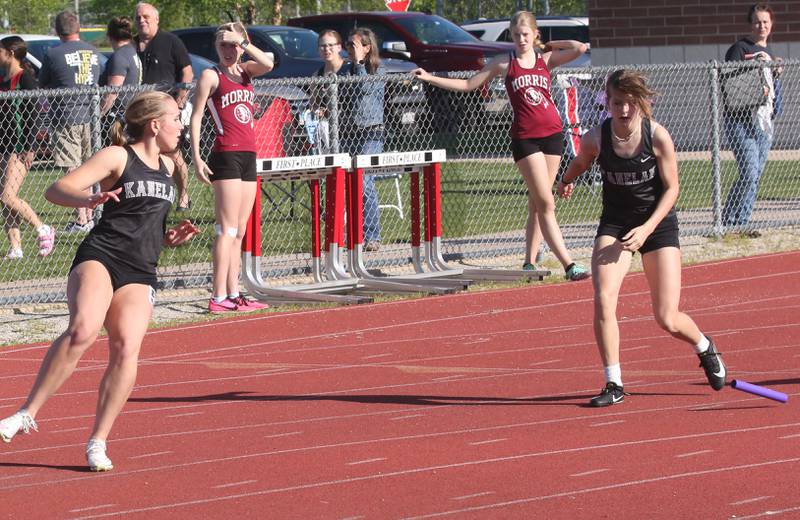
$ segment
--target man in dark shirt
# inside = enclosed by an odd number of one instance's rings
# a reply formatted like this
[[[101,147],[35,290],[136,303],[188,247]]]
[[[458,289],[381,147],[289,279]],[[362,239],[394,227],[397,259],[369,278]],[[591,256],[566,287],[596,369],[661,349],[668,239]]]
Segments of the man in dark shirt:
[[[188,94],[193,78],[193,74],[188,52],[182,41],[173,34],[159,29],[159,14],[157,9],[149,3],[139,2],[135,10],[135,21],[138,31],[135,41],[136,48],[143,67],[142,83],[156,85],[159,90],[173,92],[179,107],[183,110],[187,102]],[[188,168],[179,150],[169,156],[175,161],[175,181],[178,192],[178,211],[189,210],[190,204],[187,188],[188,180]]]
[[[80,26],[76,15],[70,11],[63,11],[55,17],[54,28],[62,43],[49,49],[45,55],[39,75],[39,83],[42,88],[74,88],[94,86],[98,84],[101,70],[98,51],[91,45],[81,41],[79,36]],[[76,168],[91,157],[93,151],[92,144],[92,121],[95,116],[92,109],[90,95],[74,95],[56,96],[50,100],[50,114],[53,127],[53,154],[56,166],[68,171]],[[76,221],[68,224],[64,232],[88,232],[93,225],[91,209],[81,208],[77,210]]]

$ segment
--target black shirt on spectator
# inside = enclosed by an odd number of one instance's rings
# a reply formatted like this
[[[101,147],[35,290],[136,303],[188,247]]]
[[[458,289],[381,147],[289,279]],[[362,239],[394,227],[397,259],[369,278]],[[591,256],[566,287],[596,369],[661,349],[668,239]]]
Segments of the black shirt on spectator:
[[[187,49],[181,40],[171,33],[159,30],[143,51],[139,49],[138,53],[143,68],[142,83],[158,85],[160,89],[167,90],[172,89],[176,83],[181,82],[183,69],[191,64]],[[137,51],[139,48],[139,40],[137,35],[136,39]]]

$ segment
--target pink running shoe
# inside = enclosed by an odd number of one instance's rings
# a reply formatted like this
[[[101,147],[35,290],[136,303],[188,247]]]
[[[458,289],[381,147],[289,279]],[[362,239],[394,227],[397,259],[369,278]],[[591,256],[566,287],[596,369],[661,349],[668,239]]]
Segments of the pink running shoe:
[[[208,304],[208,311],[211,313],[220,313],[233,312],[239,310],[238,306],[233,302],[228,299],[226,299],[218,303],[211,298]]]
[[[237,306],[237,310],[243,312],[250,312],[264,309],[269,308],[269,305],[259,302],[255,300],[249,300],[241,295],[232,299],[229,297],[227,301],[232,303]]]
[[[53,250],[55,245],[55,230],[51,227],[48,226],[49,231],[44,234],[38,236],[39,256],[44,257],[48,256]]]

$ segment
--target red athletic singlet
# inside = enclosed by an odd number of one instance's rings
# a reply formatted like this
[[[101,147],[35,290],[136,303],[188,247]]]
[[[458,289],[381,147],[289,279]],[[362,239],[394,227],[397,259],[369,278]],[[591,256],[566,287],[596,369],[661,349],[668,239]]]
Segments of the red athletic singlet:
[[[257,152],[256,147],[253,116],[254,112],[254,90],[248,75],[242,72],[243,84],[233,81],[215,67],[219,80],[217,90],[208,98],[207,105],[215,123],[216,135],[213,151],[218,152],[227,152],[231,151],[244,152]]]
[[[535,66],[529,69],[521,66],[516,58],[516,53],[512,51],[509,57],[509,64],[505,84],[514,115],[511,130],[512,139],[540,138],[562,132],[562,123],[560,117],[551,97],[550,88],[551,77],[548,69],[542,57],[537,53]]]

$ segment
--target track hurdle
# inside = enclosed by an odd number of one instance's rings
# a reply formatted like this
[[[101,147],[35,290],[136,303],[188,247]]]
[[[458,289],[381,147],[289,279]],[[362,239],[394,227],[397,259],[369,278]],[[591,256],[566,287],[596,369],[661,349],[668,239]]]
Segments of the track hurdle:
[[[456,290],[466,289],[473,281],[464,278],[450,279],[440,272],[436,273],[425,272],[421,267],[420,212],[419,175],[422,170],[434,162],[443,162],[446,158],[446,151],[442,149],[432,150],[385,153],[355,156],[353,168],[348,174],[349,195],[348,200],[348,268],[351,275],[367,280],[386,279],[399,282],[431,287],[446,287]],[[409,175],[411,186],[411,255],[415,273],[413,274],[377,277],[369,273],[365,266],[363,246],[364,237],[363,228],[363,175],[399,174]],[[429,233],[426,218],[426,251]],[[452,277],[460,274],[453,272]]]
[[[328,302],[349,304],[372,302],[369,296],[340,293],[351,293],[363,288],[355,278],[323,280],[321,254],[320,227],[321,220],[320,195],[320,179],[326,178],[326,226],[327,270],[345,272],[338,260],[340,255],[336,247],[342,240],[344,221],[344,193],[345,170],[351,167],[353,159],[347,154],[321,155],[293,157],[257,158],[257,172],[260,182],[308,181],[311,192],[311,263],[313,283],[279,287],[273,287],[266,284],[262,276],[261,263],[262,236],[260,195],[256,197],[242,244],[242,276],[244,283],[251,295],[262,301],[282,303],[315,303]]]
[[[426,233],[430,232],[430,240],[426,240],[426,249],[425,253],[426,263],[429,269],[443,273],[455,271],[461,271],[461,275],[476,280],[513,281],[524,278],[530,280],[536,279],[540,281],[551,274],[549,270],[538,270],[528,271],[520,269],[474,268],[455,268],[451,266],[444,260],[441,242],[442,236],[441,181],[441,161],[435,161],[424,168],[424,186],[426,209]]]
[[[348,201],[349,251],[349,267],[354,276],[370,276],[364,265],[363,250],[363,192],[362,183],[364,174],[401,171],[409,175],[411,194],[411,256],[415,274],[391,276],[392,280],[414,281],[418,283],[445,284],[457,285],[463,283],[469,284],[474,280],[487,280],[506,281],[524,278],[541,280],[551,272],[545,270],[527,271],[512,269],[466,269],[448,265],[443,257],[441,243],[442,229],[441,182],[441,164],[446,161],[446,150],[436,149],[423,151],[395,152],[355,156],[355,171],[349,174],[350,197]],[[420,192],[419,174],[423,173],[423,191]],[[420,224],[424,221],[424,241],[420,231]],[[421,202],[424,203],[424,220],[421,216]]]

